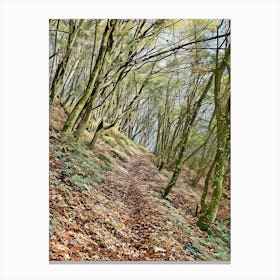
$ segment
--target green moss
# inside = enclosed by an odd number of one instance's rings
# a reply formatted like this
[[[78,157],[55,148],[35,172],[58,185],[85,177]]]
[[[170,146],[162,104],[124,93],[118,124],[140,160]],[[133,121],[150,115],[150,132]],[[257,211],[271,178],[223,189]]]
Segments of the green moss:
[[[115,136],[116,139],[119,139],[123,141],[126,145],[131,146],[137,147],[137,144],[115,128],[112,128],[110,131],[113,136]]]
[[[74,172],[71,168],[71,164],[67,163],[66,163],[65,167],[61,170],[62,174],[68,177],[71,177],[69,176],[73,175]]]
[[[113,137],[104,135],[103,138],[104,141],[108,144],[114,148],[117,148],[119,146]]]
[[[110,145],[113,149],[111,152],[113,157],[118,159],[122,162],[127,162],[128,159],[126,154],[123,149],[123,148],[119,143],[118,145],[117,140],[116,142],[117,137],[115,138],[111,136],[105,135],[102,136],[102,137],[105,142]]]
[[[101,165],[100,164],[100,168],[101,168],[103,172],[105,172],[109,170],[110,170],[110,165],[111,167],[112,160],[107,157],[106,156],[102,154],[98,154],[97,157],[105,163]]]

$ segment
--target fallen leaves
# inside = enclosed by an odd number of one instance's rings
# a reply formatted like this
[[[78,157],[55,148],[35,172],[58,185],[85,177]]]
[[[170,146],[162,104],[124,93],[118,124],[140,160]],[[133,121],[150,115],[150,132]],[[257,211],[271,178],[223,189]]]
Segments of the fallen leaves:
[[[95,148],[98,152],[88,154],[83,158],[74,154],[75,160],[69,161],[75,149],[72,142],[70,147],[58,137],[50,137],[50,240],[50,260],[63,261],[108,260],[114,261],[121,260],[153,261],[157,260],[182,261],[198,259],[209,260],[210,256],[215,257],[215,250],[208,244],[198,243],[203,239],[208,238],[208,234],[199,230],[196,224],[197,218],[193,216],[197,201],[195,196],[184,185],[187,178],[180,179],[177,187],[173,192],[170,201],[163,200],[159,197],[160,187],[165,186],[171,176],[170,172],[163,170],[160,174],[156,169],[153,158],[146,153],[135,148],[126,147],[126,161],[119,162],[123,159],[112,152],[106,155],[110,162],[110,169],[106,171],[103,182],[96,182],[93,175],[91,182],[87,176],[87,183],[92,184],[90,189],[81,188],[82,184],[73,184],[69,178],[74,175],[80,175],[79,180],[83,181],[90,171],[89,165],[98,168],[99,157],[95,162],[95,156],[110,151],[107,144],[99,140]],[[57,153],[58,157],[53,156],[53,152],[62,150],[63,154]],[[61,169],[66,170],[62,176]],[[200,253],[203,248],[205,255]],[[222,209],[228,209],[228,204]],[[200,188],[194,192],[201,192]]]

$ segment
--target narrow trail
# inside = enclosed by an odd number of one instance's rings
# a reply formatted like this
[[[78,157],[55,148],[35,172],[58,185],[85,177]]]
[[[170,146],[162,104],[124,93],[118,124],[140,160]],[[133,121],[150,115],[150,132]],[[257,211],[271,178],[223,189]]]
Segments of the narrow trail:
[[[126,168],[127,169],[120,169],[119,166],[114,167],[110,172],[109,170],[110,175],[103,186],[102,192],[108,196],[114,201],[119,200],[124,206],[125,210],[129,217],[128,223],[131,231],[130,234],[131,238],[127,241],[138,251],[140,260],[148,254],[152,254],[151,245],[154,239],[154,233],[158,232],[162,229],[158,221],[161,214],[158,208],[151,204],[151,200],[150,198],[153,194],[152,190],[149,189],[149,184],[153,183],[153,181],[156,175],[156,169],[153,170],[145,157],[141,154],[136,154]]]

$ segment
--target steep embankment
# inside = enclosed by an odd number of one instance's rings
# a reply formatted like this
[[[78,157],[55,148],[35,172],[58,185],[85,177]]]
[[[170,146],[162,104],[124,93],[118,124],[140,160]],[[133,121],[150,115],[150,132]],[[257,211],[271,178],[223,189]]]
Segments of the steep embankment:
[[[51,108],[50,131],[50,260],[177,260],[229,260],[229,228],[226,222],[217,222],[213,227],[211,235],[202,231],[196,226],[197,218],[194,213],[202,191],[202,186],[195,189],[191,188],[189,179],[190,175],[187,171],[183,172],[170,196],[169,200],[163,200],[160,194],[170,179],[171,173],[166,170],[160,172],[156,169],[154,156],[115,130],[109,132],[99,139],[93,151],[88,150],[86,146],[78,145],[73,139],[61,137],[58,131],[64,123],[65,113],[59,108]],[[227,198],[220,207],[219,218],[225,220],[229,218],[229,202]]]

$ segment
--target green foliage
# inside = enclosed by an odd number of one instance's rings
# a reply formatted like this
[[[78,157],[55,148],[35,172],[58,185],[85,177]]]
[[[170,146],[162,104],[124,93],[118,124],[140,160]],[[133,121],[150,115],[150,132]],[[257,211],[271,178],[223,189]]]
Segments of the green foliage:
[[[79,152],[84,155],[88,156],[92,155],[91,151],[85,146],[81,144],[76,144],[77,150]]]
[[[179,228],[183,231],[185,227],[185,219],[181,214],[177,213],[175,213],[174,216],[175,219],[177,224],[178,224]]]
[[[53,156],[59,158],[60,158],[64,155],[63,154],[62,152],[58,150],[57,152],[57,150],[53,152]]]
[[[110,131],[113,136],[114,136],[116,140],[120,139],[121,140],[127,145],[136,147],[137,144],[115,128],[112,128]]]
[[[176,207],[174,207],[170,201],[166,200],[161,200],[161,203],[165,204],[165,206],[167,206],[170,210],[173,216],[173,218],[176,222],[181,230],[183,231],[185,227],[186,222],[184,216],[183,217],[179,211],[178,211]]]
[[[109,170],[111,162],[109,158],[103,165],[98,164],[95,160],[95,156],[92,151],[88,149],[85,145],[77,144],[73,139],[63,136],[60,139],[53,142],[51,142],[50,148],[52,151],[53,156],[59,158],[63,163],[63,167],[57,172],[62,174],[62,178],[69,178],[72,184],[82,189],[85,189],[89,191],[92,187],[94,182],[100,183],[104,181],[103,173]],[[60,148],[63,147],[63,149]]]
[[[216,220],[212,228],[211,234],[215,239],[216,237],[217,242],[221,245],[227,244],[226,245],[229,249],[230,247],[230,233],[228,229],[227,224],[226,222],[221,222],[223,221]]]
[[[209,255],[205,253],[201,254],[201,252],[197,245],[195,246],[191,244],[193,243],[189,242],[186,246],[186,247],[194,257],[197,260],[207,260],[205,256],[206,254],[208,258],[209,256]]]
[[[111,131],[110,137],[108,134],[102,135],[102,139],[114,149],[113,154],[113,156],[120,160],[122,162],[127,162],[127,156],[124,151],[125,150],[125,146],[123,145],[121,145],[121,141],[125,139],[127,139],[125,141],[130,144],[134,142],[130,140],[125,136],[121,133],[116,130],[113,130],[113,132]],[[134,146],[136,146],[136,144],[132,144]]]
[[[85,189],[89,191],[92,189],[91,181],[92,183],[92,178],[88,177],[82,177],[78,175],[73,175],[70,179],[71,182],[75,185],[82,189]]]
[[[66,161],[65,166],[62,170],[61,172],[68,177],[71,177],[69,176],[73,175],[74,172],[71,168],[71,163],[67,162]]]
[[[230,233],[226,225],[226,222],[216,221],[210,233],[209,231],[206,237],[200,237],[196,238],[193,242],[188,242],[186,247],[197,260],[220,261],[230,261]],[[188,229],[190,235],[195,235],[195,230],[193,229]]]
[[[194,154],[191,153],[202,145],[211,127],[217,126],[219,120],[218,115],[219,111],[226,114],[227,110],[215,110],[215,99],[220,100],[219,106],[223,109],[230,91],[230,66],[219,73],[220,66],[215,71],[215,48],[223,41],[229,43],[228,38],[215,39],[210,37],[216,34],[217,26],[222,25],[219,35],[228,32],[230,25],[228,21],[200,19],[184,20],[151,19],[145,20],[132,19],[124,20],[87,20],[71,45],[71,37],[78,26],[79,20],[61,19],[59,25],[57,20],[50,20],[50,55],[57,54],[51,61],[64,66],[56,73],[64,73],[58,81],[66,83],[58,97],[63,97],[60,102],[68,96],[65,107],[69,107],[69,113],[63,131],[70,134],[75,132],[76,127],[86,121],[85,125],[97,128],[101,118],[103,125],[97,135],[106,142],[107,156],[100,154],[96,155],[93,151],[69,137],[55,138],[50,150],[53,172],[50,182],[56,187],[70,185],[88,191],[97,183],[104,181],[104,172],[110,169],[112,163],[128,161],[129,148],[134,147],[145,152],[144,148],[136,144],[114,127],[108,130],[105,128],[115,125],[140,144],[155,152],[159,163],[164,163],[166,167],[173,168],[174,184],[177,179],[181,168],[187,165],[191,171],[205,171],[214,159],[217,143],[223,143],[211,135],[210,141]],[[174,226],[184,232],[188,228],[197,239],[189,242],[186,246],[196,259],[205,260],[229,260],[230,240],[228,227],[218,220],[206,237],[198,236],[198,230],[191,229],[186,222],[183,211],[178,211],[169,201],[164,200],[165,205],[170,209]],[[51,72],[50,80],[56,80],[55,70],[60,68],[54,63],[50,66]],[[223,58],[226,47],[224,43],[219,50],[219,63],[223,64]],[[153,246],[159,246],[158,240],[152,240]],[[208,86],[209,75],[215,79]],[[58,131],[54,122],[49,125]],[[214,86],[220,77],[220,86]],[[217,131],[224,131],[221,124]],[[191,160],[183,162],[191,154]],[[215,96],[215,88],[220,90]],[[54,32],[57,27],[61,32]],[[227,60],[226,67],[231,63]],[[206,37],[208,42],[202,42]]]

